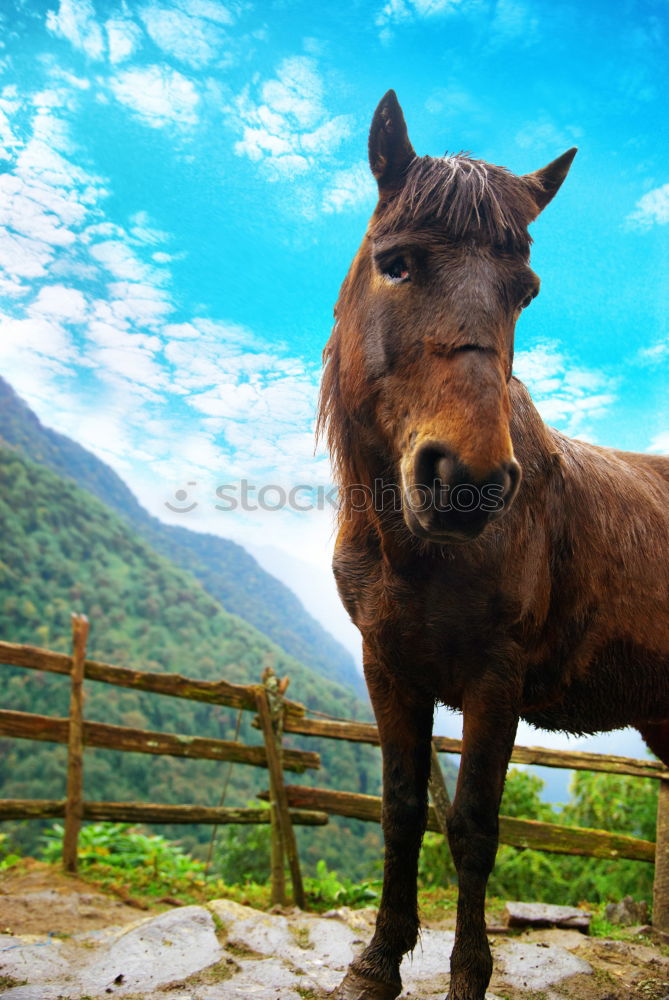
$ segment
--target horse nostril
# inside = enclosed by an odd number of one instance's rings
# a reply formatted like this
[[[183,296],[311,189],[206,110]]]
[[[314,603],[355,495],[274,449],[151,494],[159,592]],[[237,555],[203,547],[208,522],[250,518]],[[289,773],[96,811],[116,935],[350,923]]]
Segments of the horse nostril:
[[[414,469],[416,485],[431,490],[437,485],[447,485],[452,481],[457,465],[457,461],[454,455],[447,449],[434,444],[428,444],[419,448],[415,457],[415,464]]]
[[[515,459],[513,459],[506,463],[505,472],[505,476],[504,501],[507,505],[511,503],[515,497],[522,477],[521,467]]]
[[[449,455],[444,455],[436,461],[435,474],[435,479],[440,481],[442,485],[450,482],[453,476],[455,469],[455,462],[453,456]]]

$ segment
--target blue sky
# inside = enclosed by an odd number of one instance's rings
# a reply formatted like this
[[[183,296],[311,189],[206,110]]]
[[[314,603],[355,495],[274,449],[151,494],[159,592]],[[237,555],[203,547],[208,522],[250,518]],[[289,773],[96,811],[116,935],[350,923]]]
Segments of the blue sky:
[[[546,420],[569,433],[620,448],[669,451],[669,139],[667,127],[669,7],[666,0],[559,4],[538,0],[379,0],[320,5],[300,0],[227,3],[203,0],[4,0],[0,15],[0,361],[3,372],[46,423],[74,437],[114,466],[154,514],[197,529],[206,528],[264,550],[265,561],[289,579],[288,556],[313,568],[301,578],[303,597],[329,556],[331,512],[217,512],[214,488],[246,478],[251,484],[329,484],[328,459],[313,450],[313,418],[322,347],[329,333],[333,301],[374,204],[374,188],[366,164],[366,136],[374,106],[391,85],[398,92],[416,151],[435,155],[464,149],[521,173],[534,170],[576,143],[581,149],[561,193],[534,225],[533,266],[542,278],[542,294],[518,323],[516,372],[526,380]],[[167,503],[198,506],[188,514],[168,511]]]

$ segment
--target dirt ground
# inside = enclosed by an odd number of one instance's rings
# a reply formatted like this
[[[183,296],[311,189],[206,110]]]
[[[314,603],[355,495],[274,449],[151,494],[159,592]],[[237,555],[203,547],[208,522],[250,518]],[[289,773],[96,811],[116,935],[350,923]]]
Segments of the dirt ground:
[[[117,895],[96,890],[77,876],[65,874],[42,862],[27,860],[19,870],[0,871],[0,933],[24,936],[70,935],[80,932],[124,925],[136,921],[143,911],[128,895],[125,901]],[[157,906],[154,912],[158,912],[166,906]]]
[[[545,947],[560,946],[591,963],[594,974],[573,976],[541,992],[522,988],[522,983],[512,986],[496,972],[490,984],[490,993],[501,1000],[646,1000],[669,1000],[669,938],[648,931],[644,934],[635,933],[633,928],[622,941],[586,936],[576,931],[552,929],[512,932],[491,926],[490,933],[493,947],[510,937],[522,942],[538,944]],[[0,873],[0,933],[42,940],[50,935],[67,937],[76,933],[135,923],[143,914],[136,901],[96,889],[81,879],[61,873],[39,862],[31,862],[20,870]],[[428,924],[436,929],[452,929],[454,920],[450,919]],[[168,901],[150,908],[153,914],[170,908]]]

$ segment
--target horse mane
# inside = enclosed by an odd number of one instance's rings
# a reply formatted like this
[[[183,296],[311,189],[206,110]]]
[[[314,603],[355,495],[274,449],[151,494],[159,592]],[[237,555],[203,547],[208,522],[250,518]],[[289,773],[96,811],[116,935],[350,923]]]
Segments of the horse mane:
[[[515,175],[505,168],[472,158],[464,152],[439,158],[427,156],[415,158],[408,169],[404,185],[385,205],[377,221],[384,233],[440,223],[448,239],[457,241],[474,237],[495,245],[527,253],[532,242],[526,228],[538,211],[527,179]]]
[[[338,323],[336,323],[331,336],[323,351],[323,372],[319,395],[316,429],[317,439],[326,441],[334,474],[334,481],[341,490],[356,483],[368,486],[370,478],[368,463],[358,448],[360,429],[355,427],[354,419],[345,404],[341,388],[340,349]],[[347,494],[340,498],[339,515],[342,519],[346,515]],[[356,375],[362,383],[363,370]]]

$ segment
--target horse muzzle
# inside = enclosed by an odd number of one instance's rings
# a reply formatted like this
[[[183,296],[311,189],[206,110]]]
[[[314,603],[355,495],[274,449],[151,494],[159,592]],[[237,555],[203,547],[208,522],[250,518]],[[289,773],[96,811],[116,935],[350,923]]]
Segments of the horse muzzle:
[[[421,444],[403,470],[403,513],[408,529],[418,537],[440,544],[470,541],[478,537],[487,525],[503,516],[513,503],[521,480],[521,468],[515,458],[506,460],[482,476],[473,474],[451,449],[439,442],[430,441]]]

